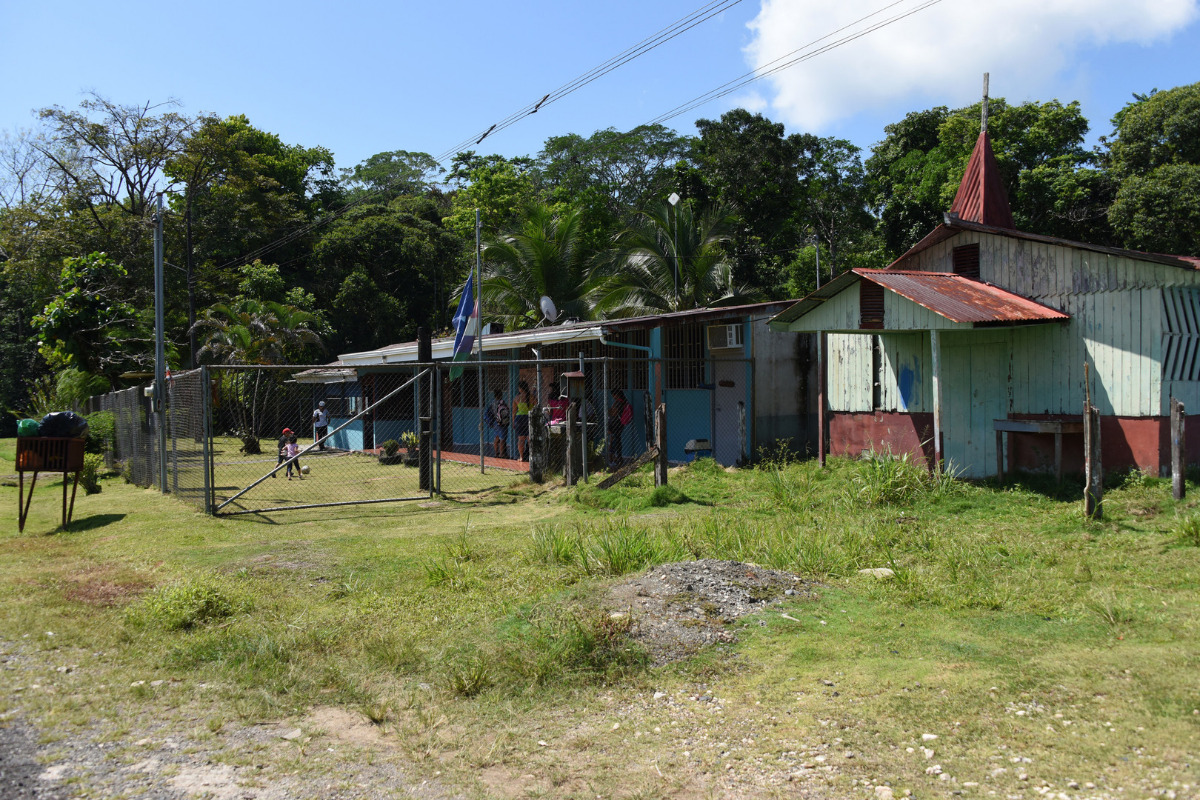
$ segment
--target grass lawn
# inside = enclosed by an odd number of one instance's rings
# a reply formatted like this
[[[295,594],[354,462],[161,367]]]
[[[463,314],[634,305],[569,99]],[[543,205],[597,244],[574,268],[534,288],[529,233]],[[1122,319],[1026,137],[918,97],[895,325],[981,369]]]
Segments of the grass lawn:
[[[214,520],[160,494],[107,478],[102,494],[78,497],[72,530],[57,531],[57,485],[40,486],[24,535],[16,532],[16,488],[0,485],[0,505],[12,512],[0,533],[0,646],[34,666],[0,672],[0,713],[20,713],[43,729],[46,742],[79,731],[106,736],[119,756],[152,724],[171,726],[231,763],[250,757],[233,746],[233,730],[284,720],[313,737],[254,754],[271,774],[325,775],[340,768],[327,753],[321,713],[333,706],[366,715],[380,736],[366,758],[403,758],[408,776],[479,797],[881,797],[875,787],[887,784],[895,796],[1102,797],[1196,796],[1200,771],[1200,526],[1194,502],[1172,503],[1169,482],[1135,475],[1110,481],[1103,522],[1081,519],[1078,487],[1034,481],[1005,487],[934,481],[894,461],[834,461],[824,472],[809,461],[728,472],[708,460],[672,472],[670,488],[656,490],[645,472],[612,490],[541,488],[520,479],[495,490],[478,484],[432,502],[306,510]],[[791,599],[732,625],[738,640],[677,664],[651,668],[599,609],[608,586],[654,564],[696,558],[737,558],[819,579],[817,599]],[[304,492],[327,492],[316,479],[331,473],[315,458]],[[891,580],[858,574],[876,566],[894,570]],[[278,480],[270,492],[299,492],[302,484]]]

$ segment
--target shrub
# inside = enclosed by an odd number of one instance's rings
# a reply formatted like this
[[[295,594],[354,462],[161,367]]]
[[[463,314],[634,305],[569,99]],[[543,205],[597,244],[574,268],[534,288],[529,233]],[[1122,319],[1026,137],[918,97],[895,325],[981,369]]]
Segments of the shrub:
[[[156,590],[148,595],[138,604],[129,609],[127,620],[136,626],[158,628],[170,631],[187,630],[230,617],[244,609],[245,604],[213,577],[177,581]]]
[[[87,453],[106,454],[113,450],[115,441],[115,418],[112,412],[100,411],[86,415],[89,426],[86,447]]]
[[[394,439],[388,439],[383,443],[382,448],[384,454],[388,457],[392,457],[396,455],[400,447],[400,443]]]
[[[401,440],[406,449],[411,450],[416,449],[419,445],[419,440],[417,434],[412,431],[406,431],[401,434]]]
[[[85,453],[83,465],[80,475],[80,481],[87,495],[100,493],[102,489],[98,481],[98,475],[105,467],[103,456],[97,453]]]

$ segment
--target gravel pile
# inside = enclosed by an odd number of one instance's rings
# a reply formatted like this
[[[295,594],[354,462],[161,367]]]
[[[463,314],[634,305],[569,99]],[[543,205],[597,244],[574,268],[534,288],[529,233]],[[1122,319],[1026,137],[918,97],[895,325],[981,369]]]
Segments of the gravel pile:
[[[615,614],[627,613],[631,616],[633,638],[645,647],[655,664],[663,664],[684,658],[709,645],[736,642],[734,630],[730,626],[739,619],[785,597],[812,598],[814,584],[790,573],[741,562],[706,559],[662,565],[610,590],[608,609]]]

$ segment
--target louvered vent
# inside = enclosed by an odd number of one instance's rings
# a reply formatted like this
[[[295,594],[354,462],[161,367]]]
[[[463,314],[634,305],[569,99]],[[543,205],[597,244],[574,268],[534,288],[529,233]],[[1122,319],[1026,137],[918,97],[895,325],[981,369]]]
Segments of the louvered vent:
[[[974,243],[953,248],[953,273],[976,280],[980,280],[980,247],[979,243]]]
[[[884,329],[884,291],[883,286],[862,278],[859,283],[860,299],[860,329]]]
[[[1200,381],[1200,289],[1188,287],[1165,288],[1162,293],[1165,329],[1163,335],[1163,349],[1162,368],[1164,381]]]

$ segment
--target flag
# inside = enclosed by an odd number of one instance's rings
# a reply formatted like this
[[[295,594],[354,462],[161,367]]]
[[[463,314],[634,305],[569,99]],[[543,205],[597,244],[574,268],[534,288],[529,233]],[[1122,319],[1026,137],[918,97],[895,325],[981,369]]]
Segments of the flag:
[[[456,333],[453,354],[453,362],[463,362],[470,358],[475,339],[479,330],[479,307],[473,291],[474,274],[472,272],[468,277],[463,289],[457,312],[453,319]],[[451,380],[457,379],[463,370],[462,365],[452,367],[450,373]]]

